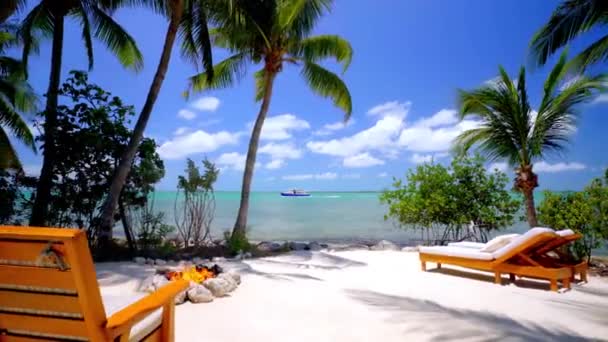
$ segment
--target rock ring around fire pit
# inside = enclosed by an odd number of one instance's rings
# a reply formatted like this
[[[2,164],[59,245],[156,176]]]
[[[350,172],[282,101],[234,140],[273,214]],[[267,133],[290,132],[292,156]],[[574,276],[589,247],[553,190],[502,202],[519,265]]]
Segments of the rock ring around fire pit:
[[[224,297],[237,288],[241,281],[240,275],[233,272],[224,272],[222,268],[216,264],[211,266],[201,264],[197,265],[186,265],[178,267],[166,267],[158,268],[155,274],[143,280],[138,290],[141,292],[154,292],[171,281],[182,279],[190,281],[190,287],[175,297],[175,304],[181,304],[188,300],[193,303],[201,303],[210,302],[219,297]]]

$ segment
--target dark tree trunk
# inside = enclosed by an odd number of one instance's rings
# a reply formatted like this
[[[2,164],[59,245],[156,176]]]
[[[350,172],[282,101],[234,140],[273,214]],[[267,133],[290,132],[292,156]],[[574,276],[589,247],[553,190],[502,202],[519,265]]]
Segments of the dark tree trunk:
[[[64,31],[64,15],[55,14],[52,48],[51,66],[48,90],[46,95],[47,99],[45,110],[44,137],[44,143],[43,162],[38,183],[30,220],[30,226],[44,226],[47,224],[48,208],[53,182],[53,174],[56,161],[55,139],[57,120],[58,93],[60,84],[62,61],[62,54]]]
[[[273,84],[277,72],[266,70],[266,84],[262,104],[253,128],[249,144],[245,168],[243,177],[241,194],[240,205],[237,217],[232,233],[232,238],[246,236],[247,218],[249,206],[249,201],[250,191],[258,147],[261,131],[268,111],[272,94]]]
[[[534,190],[538,185],[538,180],[537,175],[533,173],[532,169],[532,165],[521,165],[516,171],[515,188],[519,190],[524,196],[526,209],[527,219],[528,223],[531,228],[538,226],[538,225],[534,200]]]
[[[118,208],[119,206],[119,212],[120,218],[122,223],[125,236],[131,255],[134,256],[137,250],[134,237],[132,228],[131,223],[126,214],[126,209],[122,200],[120,198]]]
[[[155,75],[147,96],[146,101],[137,120],[133,133],[127,148],[123,154],[120,163],[113,176],[108,195],[104,203],[102,211],[99,233],[99,246],[102,251],[112,238],[112,228],[114,221],[114,213],[116,209],[119,197],[129,172],[153,109],[167,72],[172,50],[183,11],[183,0],[175,0],[175,5],[166,35],[162,53]]]

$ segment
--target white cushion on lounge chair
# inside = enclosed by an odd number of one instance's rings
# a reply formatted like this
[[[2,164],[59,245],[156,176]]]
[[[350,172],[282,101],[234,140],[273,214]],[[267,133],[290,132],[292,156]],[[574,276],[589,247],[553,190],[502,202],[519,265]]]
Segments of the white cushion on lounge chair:
[[[497,259],[505,255],[523,244],[529,240],[539,235],[546,233],[551,233],[557,236],[554,230],[550,228],[536,227],[529,230],[525,233],[511,240],[511,242],[491,254]]]
[[[575,233],[573,230],[569,229],[566,229],[562,230],[556,231],[556,234],[560,235],[562,237],[566,237],[572,235],[576,234]]]
[[[486,243],[467,241],[462,241],[460,242],[454,242],[448,243],[448,246],[455,247],[472,248],[476,249],[480,249],[484,247]]]
[[[424,246],[419,246],[419,252],[423,253],[439,255],[457,257],[480,260],[493,260],[493,256],[492,253],[485,253],[473,248],[458,247],[450,246],[432,246],[428,247]]]
[[[139,341],[152,332],[162,323],[162,309],[158,309],[147,316],[132,327],[130,332],[129,341]],[[149,294],[145,293],[131,293],[124,295],[102,295],[102,300],[106,312],[106,316],[108,317]]]
[[[486,243],[484,246],[480,251],[490,253],[494,252],[510,243],[513,239],[519,236],[521,234],[508,234],[504,235],[500,235],[495,237]]]

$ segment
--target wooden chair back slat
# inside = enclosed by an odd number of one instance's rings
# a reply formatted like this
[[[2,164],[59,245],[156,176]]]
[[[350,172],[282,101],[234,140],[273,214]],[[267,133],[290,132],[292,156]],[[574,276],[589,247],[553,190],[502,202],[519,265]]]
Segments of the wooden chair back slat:
[[[32,287],[41,288],[44,293],[46,288],[50,290],[46,292],[76,292],[77,290],[73,272],[69,271],[63,271],[59,269],[24,266],[4,265],[0,265],[0,288],[13,287]]]
[[[11,308],[27,310],[29,309],[33,310],[55,312],[71,314],[81,314],[80,304],[76,294],[72,295],[51,293],[32,292],[8,290],[0,290],[0,308]]]
[[[63,339],[76,338],[87,338],[88,334],[84,320],[39,316],[23,314],[0,312],[0,321],[5,328],[4,333],[8,336],[15,335],[20,336],[27,336],[24,334],[37,334],[58,335],[63,337]],[[0,336],[1,341],[3,336]]]
[[[65,249],[63,243],[58,241],[54,242],[46,241],[28,241],[16,239],[0,239],[0,263],[10,263],[26,265],[28,264],[33,265],[40,261],[41,256],[41,252],[51,247],[53,251],[56,251],[65,255]],[[64,257],[64,261],[69,268],[69,262],[68,258]]]

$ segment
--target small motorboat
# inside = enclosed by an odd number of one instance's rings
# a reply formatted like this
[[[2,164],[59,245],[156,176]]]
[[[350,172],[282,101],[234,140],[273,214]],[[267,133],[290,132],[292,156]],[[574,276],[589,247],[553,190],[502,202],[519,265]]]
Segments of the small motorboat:
[[[308,194],[306,191],[303,190],[293,189],[292,190],[281,192],[281,196],[288,197],[306,197],[311,196],[309,192]]]

